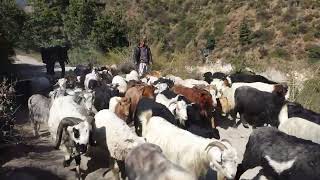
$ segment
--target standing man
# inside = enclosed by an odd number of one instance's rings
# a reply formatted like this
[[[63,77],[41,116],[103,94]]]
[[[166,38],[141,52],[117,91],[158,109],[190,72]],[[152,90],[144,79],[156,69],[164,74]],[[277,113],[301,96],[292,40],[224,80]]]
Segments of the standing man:
[[[152,56],[150,48],[146,45],[146,37],[143,37],[140,41],[139,45],[134,49],[134,55],[133,60],[134,58],[134,63],[136,66],[138,70],[139,76],[141,76],[143,75],[150,70],[150,65],[152,65]]]

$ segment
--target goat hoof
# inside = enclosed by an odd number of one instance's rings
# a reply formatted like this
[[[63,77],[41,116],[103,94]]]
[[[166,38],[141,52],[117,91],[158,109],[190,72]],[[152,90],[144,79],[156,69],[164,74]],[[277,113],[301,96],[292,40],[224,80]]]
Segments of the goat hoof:
[[[71,163],[71,160],[64,160],[63,163],[64,168],[65,167],[69,167]]]

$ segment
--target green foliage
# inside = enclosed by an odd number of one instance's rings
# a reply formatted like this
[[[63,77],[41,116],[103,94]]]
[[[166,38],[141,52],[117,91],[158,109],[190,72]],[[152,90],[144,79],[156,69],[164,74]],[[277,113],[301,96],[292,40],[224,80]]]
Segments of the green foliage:
[[[64,31],[72,45],[78,47],[82,45],[90,43],[88,40],[96,18],[95,9],[95,5],[92,1],[80,0],[70,0],[70,3],[67,9],[66,16],[65,14],[64,21]]]
[[[305,81],[303,88],[298,94],[296,98],[296,101],[302,104],[305,108],[310,109],[319,113],[320,113],[320,108],[319,104],[320,100],[320,78],[318,77],[316,78],[315,78]]]
[[[286,49],[282,48],[279,47],[279,48],[274,49],[274,50],[271,54],[272,57],[277,58],[284,59],[288,59],[290,55],[289,54]]]
[[[225,20],[221,20],[214,23],[214,34],[217,38],[218,37],[223,35],[226,24],[226,21]]]
[[[230,62],[233,68],[233,71],[236,72],[242,72],[246,67],[246,61],[244,55],[239,55],[231,58],[231,62]]]
[[[246,45],[251,43],[251,33],[252,33],[248,24],[245,20],[241,23],[239,31],[239,41],[242,46]]]
[[[308,55],[310,63],[315,63],[320,62],[320,46],[318,45],[308,45],[310,46],[306,47],[306,51],[308,52]]]
[[[33,7],[33,13],[30,14],[25,25],[24,30],[24,36],[27,40],[31,41],[37,47],[45,47],[57,45],[61,45],[65,43],[63,31],[62,26],[62,18],[59,10],[55,5],[50,6],[43,0],[31,0],[30,4],[31,3]]]
[[[127,30],[126,26],[122,23],[121,22],[121,18],[122,20],[121,14],[116,14],[112,16],[104,15],[103,15],[97,19],[94,23],[93,29],[91,33],[91,36],[92,40],[97,47],[104,51],[114,47],[121,47],[126,46],[128,45],[127,36],[126,38]]]
[[[265,29],[261,29],[256,31],[252,34],[252,41],[254,44],[263,43],[267,43],[271,41],[272,39],[273,41],[274,36],[274,32],[270,30]]]
[[[214,50],[216,43],[215,39],[213,35],[209,35],[207,38],[207,40],[206,49],[213,50]]]
[[[15,1],[11,0],[3,0],[1,1],[0,10],[0,23],[1,21],[0,30],[0,35],[1,35],[5,38],[11,43],[13,44],[17,44],[20,39],[21,34],[21,30],[23,26],[24,20],[25,22],[26,17],[25,13],[17,7]]]

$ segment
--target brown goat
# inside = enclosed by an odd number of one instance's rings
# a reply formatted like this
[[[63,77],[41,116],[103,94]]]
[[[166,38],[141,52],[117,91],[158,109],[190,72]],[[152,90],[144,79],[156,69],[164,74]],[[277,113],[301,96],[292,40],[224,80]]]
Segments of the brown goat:
[[[131,99],[126,97],[122,97],[120,101],[118,103],[115,108],[115,114],[121,119],[127,122],[129,118],[129,114],[131,103]]]
[[[213,104],[212,98],[211,94],[207,91],[206,90],[195,87],[194,88],[190,88],[179,85],[174,85],[171,90],[176,93],[184,96],[190,101],[193,103],[199,104],[200,105],[201,113],[204,119],[209,120],[212,118],[214,109]]]
[[[155,87],[151,85],[144,85],[140,84],[133,87],[129,88],[125,94],[125,98],[126,97],[131,99],[130,113],[129,114],[130,117],[127,123],[130,123],[133,119],[134,114],[136,109],[136,107],[139,101],[142,97],[146,97],[149,98],[154,99],[155,97],[154,93]]]

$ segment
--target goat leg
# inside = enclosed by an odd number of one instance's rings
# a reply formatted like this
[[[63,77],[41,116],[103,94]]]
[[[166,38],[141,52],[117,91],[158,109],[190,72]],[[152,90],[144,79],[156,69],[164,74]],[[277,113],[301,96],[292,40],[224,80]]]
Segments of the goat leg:
[[[81,161],[81,155],[78,155],[74,157],[76,164],[76,175],[77,179],[81,180],[79,179],[81,179],[81,171],[80,167]]]

